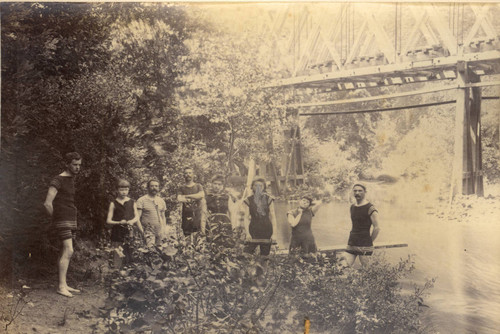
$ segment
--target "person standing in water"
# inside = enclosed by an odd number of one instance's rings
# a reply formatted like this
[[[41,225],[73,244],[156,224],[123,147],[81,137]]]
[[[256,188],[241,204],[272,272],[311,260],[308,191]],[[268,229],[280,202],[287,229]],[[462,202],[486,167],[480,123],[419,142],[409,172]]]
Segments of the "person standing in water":
[[[357,203],[351,205],[350,212],[352,223],[352,229],[348,241],[345,257],[348,266],[352,266],[358,256],[362,266],[367,266],[369,257],[373,254],[373,242],[377,237],[380,231],[378,219],[378,212],[374,205],[366,200],[366,186],[359,184],[355,184],[353,187],[353,192],[356,202]],[[370,235],[370,232],[372,225],[373,229]]]
[[[287,211],[287,219],[292,228],[292,235],[289,249],[290,253],[294,253],[299,252],[304,254],[315,253],[317,249],[311,227],[313,217],[324,202],[313,203],[313,198],[304,195],[299,202],[299,207],[293,210]]]

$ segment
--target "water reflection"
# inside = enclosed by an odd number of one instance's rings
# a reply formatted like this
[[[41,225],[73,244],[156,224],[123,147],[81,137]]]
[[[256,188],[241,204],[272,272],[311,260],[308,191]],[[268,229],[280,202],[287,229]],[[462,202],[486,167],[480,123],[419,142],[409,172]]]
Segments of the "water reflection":
[[[393,263],[414,253],[416,271],[410,280],[422,286],[427,278],[437,277],[436,283],[425,303],[431,307],[424,314],[422,318],[428,329],[441,333],[500,333],[500,311],[500,265],[498,259],[500,252],[500,225],[493,218],[468,224],[455,221],[441,220],[425,213],[425,208],[417,204],[407,205],[385,203],[378,205],[381,229],[377,242],[402,242],[410,244],[408,248],[391,249],[384,252],[387,259]],[[312,229],[319,249],[334,245],[342,245],[346,244],[351,226],[349,215],[349,204],[334,202],[321,207],[313,221]],[[277,207],[279,224],[278,243],[283,249],[289,246],[290,230],[284,219],[284,212],[297,204],[278,203]]]

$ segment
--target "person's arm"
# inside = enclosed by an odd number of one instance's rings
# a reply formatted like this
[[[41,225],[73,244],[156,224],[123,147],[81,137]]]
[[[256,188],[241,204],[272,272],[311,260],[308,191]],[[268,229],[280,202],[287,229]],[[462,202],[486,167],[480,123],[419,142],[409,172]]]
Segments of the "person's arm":
[[[127,221],[124,220],[120,221],[113,221],[112,218],[114,211],[114,209],[115,207],[113,202],[111,202],[109,206],[108,211],[106,222],[107,224],[111,225],[122,224]]]
[[[277,225],[276,216],[275,212],[274,199],[271,199],[271,201],[269,205],[270,214],[270,218],[273,229],[273,233],[271,237],[271,238],[276,235],[277,235]]]
[[[293,227],[295,227],[299,222],[301,218],[302,214],[302,210],[299,209],[298,212],[299,213],[295,216],[294,217],[293,211],[295,211],[296,210],[292,210],[288,212],[287,213],[287,220],[289,224]]]
[[[187,202],[187,200],[186,196],[179,193],[177,196],[177,201],[181,203],[183,203]]]
[[[133,206],[134,210],[134,218],[128,222],[132,225],[136,223],[138,230],[142,233],[140,234],[144,235],[144,232],[143,227],[140,221],[140,217],[138,211],[136,203],[134,202]],[[142,209],[141,212],[142,214]]]
[[[144,228],[141,221],[142,217],[143,210],[142,207],[137,207],[138,217],[138,229],[140,225],[140,230],[142,233],[142,239],[145,244],[147,243],[146,237],[144,233]],[[142,232],[141,230],[142,228]]]
[[[240,223],[240,227],[244,230],[246,239],[252,239],[249,232],[249,227],[251,216],[250,218],[250,213],[248,199],[245,199],[243,202],[243,210],[242,210],[244,214],[243,215],[242,226]]]
[[[378,212],[374,210],[370,216],[372,222],[373,228],[371,237],[373,242],[374,241],[375,241],[380,231],[380,229],[378,219]]]
[[[159,237],[161,241],[165,239],[166,239],[167,235],[166,214],[166,203],[160,198],[156,199],[155,198],[155,203],[157,206],[157,210],[159,219],[160,231],[157,237]]]
[[[206,232],[206,222],[208,215],[207,203],[206,202],[205,197],[203,197],[200,202],[200,215],[201,213],[200,222],[200,228],[202,233],[205,234]]]
[[[203,188],[199,187],[202,189],[200,191],[194,194],[185,195],[183,196],[187,199],[199,200],[204,198],[205,196],[205,194]]]
[[[139,198],[139,200],[135,203],[134,204],[134,210],[138,211],[137,212],[137,215],[136,213],[138,224],[141,224],[142,227],[142,222],[141,222],[143,210],[143,202],[140,200],[143,198]]]
[[[319,209],[324,203],[323,201],[318,201],[320,202],[313,202],[313,207],[312,205],[311,209],[314,215],[316,214]]]
[[[166,204],[164,200],[162,198],[158,198],[159,202],[158,201],[158,206],[160,222],[161,227],[166,229]]]
[[[53,213],[53,201],[55,198],[57,194],[58,190],[54,186],[50,186],[48,190],[46,198],[44,204],[44,206],[48,214],[52,217]]]
[[[231,222],[233,222],[234,217],[235,219],[235,213],[236,205],[235,207],[236,202],[236,198],[233,195],[229,194],[228,195],[228,204],[227,202],[228,208],[228,216]],[[234,225],[233,223],[231,224]]]
[[[160,211],[160,221],[161,221],[160,223],[162,224],[162,228],[166,229],[167,228],[166,225],[166,207],[164,210]]]

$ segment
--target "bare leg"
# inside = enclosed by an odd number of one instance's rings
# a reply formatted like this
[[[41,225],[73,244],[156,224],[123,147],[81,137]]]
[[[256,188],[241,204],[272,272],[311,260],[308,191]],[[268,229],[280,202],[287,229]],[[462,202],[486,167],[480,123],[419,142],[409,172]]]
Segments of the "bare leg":
[[[361,263],[363,267],[366,267],[369,263],[370,256],[361,256],[360,254],[359,258]]]
[[[73,296],[70,291],[71,288],[68,288],[66,278],[70,260],[73,254],[73,249],[72,238],[61,241],[63,244],[61,254],[59,258],[58,264],[59,274],[59,282],[58,293],[67,297],[71,297]],[[72,289],[75,290],[77,289]]]
[[[357,256],[350,253],[345,252],[344,254],[344,258],[346,262],[346,263],[350,268],[353,265]]]

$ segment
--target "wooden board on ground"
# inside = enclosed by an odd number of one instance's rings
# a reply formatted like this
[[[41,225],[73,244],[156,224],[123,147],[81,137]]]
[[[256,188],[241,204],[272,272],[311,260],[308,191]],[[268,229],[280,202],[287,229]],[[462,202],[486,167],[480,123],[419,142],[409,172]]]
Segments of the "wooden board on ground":
[[[393,248],[408,247],[408,243],[392,242],[387,242],[385,243],[374,243],[374,248],[377,249],[386,249]],[[318,252],[333,253],[346,251],[346,249],[347,245],[331,245],[333,246],[329,246],[323,247],[318,249]],[[288,254],[289,250],[287,249],[279,249],[276,253],[280,255],[287,254]]]
[[[272,245],[276,245],[277,243],[277,241],[276,240],[268,239],[252,239],[250,240],[245,240],[244,244],[267,244],[271,243]]]

